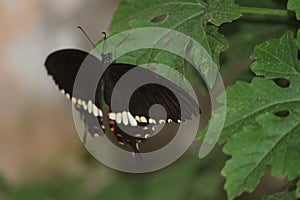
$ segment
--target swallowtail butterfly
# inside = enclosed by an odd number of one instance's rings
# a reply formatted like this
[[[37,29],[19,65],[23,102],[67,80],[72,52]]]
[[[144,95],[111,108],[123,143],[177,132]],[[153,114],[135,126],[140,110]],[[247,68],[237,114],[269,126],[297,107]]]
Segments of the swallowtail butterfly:
[[[49,75],[51,75],[61,91],[75,106],[80,113],[87,130],[91,136],[96,137],[106,134],[112,134],[120,147],[125,146],[129,147],[135,153],[139,153],[139,143],[146,143],[148,138],[152,136],[156,126],[171,123],[182,123],[186,120],[190,119],[193,115],[197,116],[200,110],[199,107],[190,95],[180,87],[150,70],[133,65],[113,62],[111,53],[102,54],[100,59],[86,52],[76,49],[62,49],[51,54],[46,59],[45,66]],[[124,87],[129,86],[139,80],[154,80],[162,84],[147,84],[140,87],[132,93],[129,103],[129,110],[116,110],[112,113],[111,106],[111,100],[113,89],[121,77],[133,68],[138,69],[134,76],[125,79]],[[81,65],[85,65],[90,75],[102,73],[102,77],[94,77],[88,78],[81,88],[82,91],[76,96],[72,96],[76,77]],[[156,117],[152,119],[148,114],[150,107],[155,104],[158,104],[165,108],[165,118]],[[84,91],[89,89],[89,84],[95,83],[96,80],[97,88],[93,98]],[[131,131],[130,135],[123,131],[122,127],[127,127]],[[108,108],[108,112],[104,113],[104,102]],[[122,101],[122,94],[116,94],[118,99]],[[177,97],[179,97],[184,106],[182,108]],[[163,86],[168,84],[168,87]],[[175,97],[174,91],[177,95]]]

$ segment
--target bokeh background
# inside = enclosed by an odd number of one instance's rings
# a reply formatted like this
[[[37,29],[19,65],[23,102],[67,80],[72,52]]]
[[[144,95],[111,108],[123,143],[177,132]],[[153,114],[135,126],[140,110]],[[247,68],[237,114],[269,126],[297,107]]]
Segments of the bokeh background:
[[[91,46],[85,37],[76,27],[80,25],[88,32],[94,42],[98,41],[102,37],[101,32],[107,31],[114,12],[119,4],[116,0],[0,0],[0,93],[0,199],[41,199],[45,200],[68,199],[167,199],[199,199],[204,200],[225,199],[226,195],[222,188],[225,181],[219,174],[227,157],[221,153],[220,147],[216,147],[205,159],[200,160],[197,156],[199,145],[196,141],[194,146],[179,160],[172,165],[162,170],[148,174],[138,175],[121,173],[106,167],[90,156],[81,143],[75,130],[71,112],[71,105],[59,92],[44,68],[44,62],[48,54],[58,49],[73,47],[89,51]],[[262,41],[269,38],[272,33],[276,37],[282,34],[284,29],[282,24],[278,27],[274,26],[268,33],[259,30],[253,35],[248,33],[254,25],[245,20],[242,30],[237,22],[223,28],[222,32],[227,34],[232,46],[230,50],[236,52],[235,57],[224,54],[222,58],[225,66],[232,66],[223,72],[229,78],[225,78],[226,85],[232,83],[237,74],[242,71],[241,77],[247,80],[252,74],[242,70],[251,62],[248,58],[255,44],[260,43],[255,37]],[[286,185],[286,181],[273,178],[266,169],[266,174],[257,190],[252,195],[246,194],[239,199],[258,199],[264,194],[282,190]],[[244,47],[250,47],[243,52],[234,47],[238,46],[240,41],[245,41]],[[245,32],[241,35],[235,35],[235,30],[240,29]],[[275,7],[281,7],[285,5],[280,4],[270,4]],[[289,22],[283,26],[290,26]]]

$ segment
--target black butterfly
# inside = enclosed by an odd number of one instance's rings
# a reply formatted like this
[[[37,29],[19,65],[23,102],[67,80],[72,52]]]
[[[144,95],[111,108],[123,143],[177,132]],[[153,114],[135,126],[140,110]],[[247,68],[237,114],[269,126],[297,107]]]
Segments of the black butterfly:
[[[129,145],[134,153],[140,153],[138,144],[142,142],[146,142],[147,138],[152,136],[156,126],[166,123],[180,123],[192,118],[193,115],[197,116],[200,112],[199,107],[192,97],[180,87],[161,76],[147,69],[128,64],[124,64],[112,62],[112,53],[102,54],[100,59],[86,52],[75,49],[63,49],[50,54],[46,60],[45,65],[49,75],[51,75],[61,91],[68,99],[70,99],[80,113],[89,133],[93,136],[99,136],[105,133],[113,133],[120,146]],[[136,70],[133,76],[126,77],[124,87],[131,87],[138,81],[145,81],[154,82],[142,86],[135,90],[132,95],[129,102],[129,110],[124,107],[120,107],[115,110],[111,111],[111,100],[113,90],[120,78],[132,69]],[[79,91],[72,97],[76,77],[81,67],[84,67],[88,75],[82,82]],[[158,104],[164,107],[166,113],[166,117],[156,116],[151,118],[148,113],[150,108],[153,104]],[[125,94],[119,92],[116,99],[122,104],[122,96]],[[106,115],[103,110],[103,102],[110,108]],[[93,84],[97,86],[94,92],[89,92],[89,87]],[[100,77],[96,75],[99,73],[104,74]],[[127,134],[130,131],[131,135]]]

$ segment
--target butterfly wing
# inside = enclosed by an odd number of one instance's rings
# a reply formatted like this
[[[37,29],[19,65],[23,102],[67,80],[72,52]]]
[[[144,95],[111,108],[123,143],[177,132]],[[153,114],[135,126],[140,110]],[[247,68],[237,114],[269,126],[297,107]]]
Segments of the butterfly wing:
[[[92,55],[86,52],[76,49],[63,49],[55,52],[49,55],[46,60],[45,64],[48,74],[51,75],[61,91],[68,98],[75,104],[76,108],[80,113],[83,120],[89,131],[92,135],[102,134],[104,133],[100,130],[105,128],[103,124],[103,115],[101,101],[101,82],[99,79],[104,70],[103,63],[99,59]],[[94,86],[96,89],[96,93],[90,90],[91,86]],[[78,82],[76,90],[74,88],[76,81]],[[79,72],[82,76],[77,76]],[[97,120],[94,120],[96,116]]]
[[[81,99],[87,101],[96,98],[94,103],[99,102],[98,99],[101,99],[100,82],[99,80],[104,70],[104,65],[99,59],[92,55],[86,52],[80,50],[74,49],[63,49],[55,52],[49,55],[46,60],[45,65],[49,75],[51,75],[58,86],[60,90],[61,90],[70,96],[72,96],[74,88],[76,81],[81,84],[76,86],[76,98]],[[95,86],[96,90],[96,94],[90,90],[91,86]],[[102,106],[98,103],[97,103],[99,107]],[[80,76],[77,74],[80,73]]]
[[[138,144],[153,136],[156,131],[156,127],[160,124],[173,122],[178,123],[182,122],[200,114],[200,108],[193,98],[184,90],[175,84],[161,76],[147,69],[127,64],[112,63],[106,70],[103,75],[104,91],[104,98],[106,103],[110,108],[109,120],[111,130],[117,137],[119,144],[124,145],[125,142],[130,145],[135,152],[138,152]],[[150,108],[156,104],[161,105],[165,110],[165,116],[158,114],[150,117],[149,112]],[[128,91],[134,91],[130,97],[129,104],[124,101],[124,97],[128,95]],[[115,92],[116,86],[117,86],[122,86]],[[168,136],[167,140],[172,139],[172,136]],[[125,134],[129,132],[132,136]],[[138,83],[139,87],[135,87]],[[126,75],[127,72],[131,75]],[[163,138],[166,138],[165,133]],[[114,106],[112,105],[112,98]],[[134,68],[133,74],[131,73]]]
[[[193,115],[198,116],[200,112],[200,108],[193,98],[185,91],[183,89],[172,82],[157,74],[147,69],[127,64],[122,64],[112,63],[104,74],[104,97],[107,104],[111,107],[111,103],[113,91],[118,81],[122,78],[122,82],[121,87],[125,89],[118,90],[118,93],[113,93],[117,96],[114,99],[114,103],[119,106],[113,111],[117,113],[126,110],[128,105],[121,106],[124,104],[123,97],[127,95],[128,91],[134,90],[129,102],[129,111],[134,116],[138,116],[137,118],[145,117],[148,124],[150,117],[148,111],[153,105],[158,104],[164,108],[166,112],[166,118],[155,117],[157,122],[161,120],[172,122],[181,122],[191,118]],[[128,76],[125,74],[133,69],[135,70]],[[136,85],[140,86],[136,89]]]

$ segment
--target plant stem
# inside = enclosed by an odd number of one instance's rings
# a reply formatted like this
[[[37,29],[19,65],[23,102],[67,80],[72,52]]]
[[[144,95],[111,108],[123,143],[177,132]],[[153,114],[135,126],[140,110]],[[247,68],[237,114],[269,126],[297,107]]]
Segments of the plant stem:
[[[244,14],[249,14],[266,15],[281,16],[285,16],[285,17],[293,15],[291,11],[286,10],[275,9],[263,8],[247,7],[240,7],[240,11]]]

